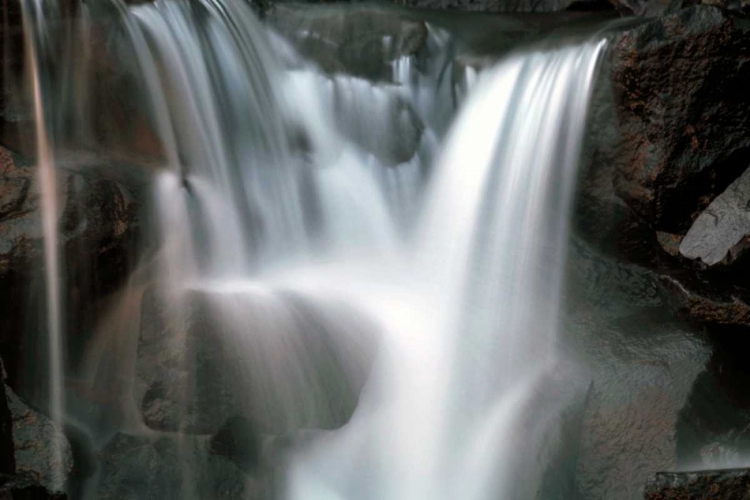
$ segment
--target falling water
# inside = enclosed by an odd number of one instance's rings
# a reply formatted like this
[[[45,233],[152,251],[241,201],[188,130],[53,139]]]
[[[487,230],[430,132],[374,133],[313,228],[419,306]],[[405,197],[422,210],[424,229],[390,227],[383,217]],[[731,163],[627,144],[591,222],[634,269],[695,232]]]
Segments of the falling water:
[[[49,136],[48,123],[45,114],[45,102],[43,98],[43,86],[49,84],[49,75],[45,74],[41,63],[49,54],[49,39],[43,36],[46,29],[42,3],[22,1],[25,41],[27,49],[34,107],[34,118],[36,133],[36,157],[41,198],[41,217],[43,238],[47,317],[45,322],[47,333],[48,384],[47,386],[49,397],[48,405],[50,417],[58,426],[62,423],[64,412],[63,379],[63,336],[60,257],[58,227],[59,206],[58,202],[56,165],[54,155],[54,144]],[[57,481],[52,487],[61,489],[63,474],[58,469],[62,464],[62,450],[59,442],[55,441],[48,444],[52,448],[50,468]],[[34,24],[40,25],[35,29]]]
[[[493,69],[465,75],[468,97],[444,139],[439,139],[450,115],[442,106],[436,76],[418,69],[411,56],[393,59],[393,82],[376,84],[356,77],[326,74],[261,24],[242,0],[162,0],[130,7],[114,0],[96,14],[116,23],[112,38],[135,58],[126,64],[137,81],[141,110],[160,147],[150,159],[153,201],[149,221],[157,228],[144,259],[138,290],[149,289],[142,307],[163,317],[166,328],[152,339],[171,335],[169,349],[191,345],[226,356],[221,376],[234,411],[251,415],[266,433],[281,433],[307,427],[331,429],[293,457],[284,494],[294,499],[524,499],[537,497],[555,451],[563,411],[578,397],[580,376],[556,352],[569,215],[592,84],[605,41],[599,39],[557,47],[539,46],[508,56]],[[200,383],[189,376],[166,378],[180,398],[175,430],[211,429],[222,416],[198,394]],[[55,247],[53,179],[44,205],[51,318],[59,324],[59,286]],[[196,306],[215,322],[196,334],[193,321]],[[54,159],[40,139],[40,167],[54,174]],[[44,138],[43,94],[36,92],[38,130]],[[428,43],[442,48],[446,34],[430,26]],[[190,471],[184,473],[181,498],[201,497],[190,489]],[[52,331],[52,351],[60,359],[60,331]],[[62,415],[62,394],[58,387],[51,407]],[[203,352],[189,352],[194,372]],[[51,375],[62,381],[60,363],[52,366]],[[91,130],[91,123],[75,123],[77,131]]]

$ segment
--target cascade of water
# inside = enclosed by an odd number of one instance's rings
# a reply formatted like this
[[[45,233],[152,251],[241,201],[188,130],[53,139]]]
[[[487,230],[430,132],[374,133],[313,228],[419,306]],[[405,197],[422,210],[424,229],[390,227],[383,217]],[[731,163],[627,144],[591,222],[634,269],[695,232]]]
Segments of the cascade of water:
[[[605,41],[514,54],[472,84],[464,110],[452,126],[434,172],[424,176],[439,134],[452,110],[440,96],[456,95],[436,78],[424,79],[408,57],[394,62],[394,84],[374,84],[358,78],[326,75],[279,43],[287,68],[277,63],[265,29],[241,0],[162,0],[130,7],[113,0],[120,33],[134,54],[145,108],[160,143],[162,168],[154,176],[154,219],[158,221],[158,272],[151,283],[169,298],[164,316],[180,330],[179,341],[196,344],[188,319],[196,302],[216,317],[210,333],[230,339],[208,338],[234,356],[223,368],[243,376],[229,381],[258,396],[257,408],[237,407],[257,414],[270,433],[308,425],[329,428],[345,422],[349,406],[356,406],[351,421],[296,458],[289,475],[288,497],[375,500],[533,498],[543,472],[537,454],[568,397],[549,390],[557,366],[555,344],[570,206],[593,77]],[[53,193],[45,196],[48,270],[51,316],[59,324],[59,273],[56,268]],[[181,429],[201,425],[213,415],[185,393]],[[40,149],[46,145],[42,89],[37,90]],[[448,35],[430,27],[431,50],[442,51]],[[55,173],[50,147],[40,151],[41,170]],[[373,329],[381,334],[376,358],[369,338]],[[320,360],[340,368],[333,383]],[[346,393],[346,404],[334,405],[325,398]],[[540,403],[545,396],[545,416],[528,416]],[[190,477],[186,473],[181,494],[188,498]],[[52,407],[62,415],[60,388]],[[446,75],[448,56],[434,72]],[[51,350],[60,357],[60,331]],[[44,27],[28,25],[27,33],[44,33]],[[369,379],[356,402],[373,357]],[[51,369],[62,381],[61,365]],[[71,85],[80,97],[80,82]]]
[[[290,495],[294,498],[342,498],[395,499],[432,498],[533,498],[540,485],[542,470],[532,465],[536,451],[556,417],[530,419],[529,409],[540,406],[539,393],[555,368],[554,348],[571,197],[594,72],[605,41],[594,41],[578,46],[514,55],[481,79],[449,135],[426,204],[409,270],[379,272],[384,288],[376,292],[358,283],[344,285],[341,291],[356,288],[361,307],[378,320],[387,334],[381,369],[373,380],[350,425],[310,456],[301,459],[291,478]],[[564,399],[546,408],[554,414],[565,404]]]

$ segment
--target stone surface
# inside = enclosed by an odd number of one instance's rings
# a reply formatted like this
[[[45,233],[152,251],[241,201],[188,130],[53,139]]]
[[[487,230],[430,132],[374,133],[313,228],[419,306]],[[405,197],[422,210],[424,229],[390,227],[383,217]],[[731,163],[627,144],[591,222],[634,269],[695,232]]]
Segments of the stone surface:
[[[750,245],[750,170],[746,170],[741,176],[728,187],[726,191],[713,200],[695,221],[680,244],[679,251],[682,256],[691,259],[698,259],[708,266],[713,266],[719,264],[730,264],[738,259]]]
[[[695,216],[745,170],[750,162],[750,135],[746,133],[750,126],[750,94],[746,91],[750,76],[750,25],[745,19],[712,6],[701,5],[687,8],[627,30],[613,43],[611,72],[622,143],[616,162],[615,188],[618,195],[647,222],[659,231],[680,234],[689,228]]]
[[[101,469],[95,497],[100,500],[182,500],[186,498],[217,499],[262,498],[262,486],[244,473],[231,461],[209,452],[207,438],[170,436],[141,437],[118,433],[110,441],[101,452]]]
[[[40,485],[36,483],[30,478],[26,476],[0,474],[0,500],[64,500],[68,498],[64,493],[58,492],[52,492]]]
[[[404,57],[416,55],[423,47],[427,37],[427,29],[424,22],[411,19],[404,13],[398,11],[364,7],[343,10],[332,7],[310,9],[302,5],[281,5],[276,6],[268,17],[269,24],[294,45],[302,56],[313,61],[329,74],[342,73],[378,81],[393,81],[392,62]]]
[[[12,415],[8,404],[7,393],[4,382],[5,377],[3,373],[4,369],[0,359],[0,474],[11,474],[15,472],[16,468],[15,463],[13,439],[13,424]]]
[[[659,472],[647,481],[644,497],[647,500],[750,500],[750,469],[736,469],[734,470],[723,470],[675,473],[671,472]]]
[[[179,304],[163,301],[154,289],[144,295],[136,367],[135,398],[146,424],[153,429],[207,434],[217,432],[229,417],[240,415],[249,418],[263,433],[276,434],[300,428],[336,428],[348,420],[357,403],[359,394],[368,374],[375,347],[372,332],[362,331],[362,319],[335,304],[314,304],[291,295],[267,290],[230,291],[226,292],[198,290],[186,293]]]
[[[99,312],[98,301],[112,293],[124,282],[137,258],[134,254],[139,230],[138,212],[144,197],[142,180],[125,167],[92,165],[90,158],[61,159],[61,167],[58,171],[58,197],[60,209],[60,242],[66,290],[66,331],[74,333],[69,336],[70,362],[74,365],[81,352],[87,331],[95,321]],[[27,160],[0,146],[0,354],[4,356],[11,386],[18,387],[23,376],[17,368],[24,362],[44,363],[40,354],[47,339],[36,339],[37,332],[44,331],[44,264],[40,212],[40,197],[36,168]],[[25,374],[28,387],[37,385],[39,372]]]
[[[614,7],[604,0],[394,0],[397,4],[416,8],[450,10],[457,10],[516,13],[520,12],[527,13],[554,12],[568,9],[573,10],[600,10]]]
[[[702,273],[692,273],[688,271],[680,271],[660,276],[660,283],[663,289],[669,294],[672,304],[677,311],[686,317],[700,323],[725,326],[745,326],[750,325],[750,295],[744,285],[721,279],[723,277]]]
[[[210,441],[210,453],[223,456],[234,462],[239,467],[246,472],[250,472],[257,468],[259,464],[261,451],[261,437],[255,425],[245,417],[236,416],[228,419]]]
[[[73,467],[72,453],[68,442],[62,431],[47,417],[32,409],[7,386],[6,393],[13,424],[13,446],[16,472],[25,476],[44,487],[54,490],[58,489],[64,485]]]

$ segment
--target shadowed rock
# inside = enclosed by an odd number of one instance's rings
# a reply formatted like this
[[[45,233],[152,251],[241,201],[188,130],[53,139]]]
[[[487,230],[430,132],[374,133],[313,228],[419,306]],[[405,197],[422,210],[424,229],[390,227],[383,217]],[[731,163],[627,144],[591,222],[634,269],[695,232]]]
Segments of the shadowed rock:
[[[750,500],[750,469],[735,469],[733,470],[726,470],[691,472],[676,473],[670,472],[658,472],[647,482],[644,495],[645,500]]]
[[[0,499],[5,500],[64,500],[68,498],[64,493],[58,492],[52,492],[40,485],[34,482],[31,478],[24,476],[0,474]]]

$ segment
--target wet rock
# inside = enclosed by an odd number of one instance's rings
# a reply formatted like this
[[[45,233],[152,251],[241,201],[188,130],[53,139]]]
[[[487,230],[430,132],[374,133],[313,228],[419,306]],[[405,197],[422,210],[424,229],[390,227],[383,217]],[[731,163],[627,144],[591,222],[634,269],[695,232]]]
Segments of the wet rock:
[[[269,24],[292,43],[302,56],[317,63],[324,71],[331,74],[342,73],[378,81],[393,81],[393,61],[418,54],[426,42],[427,30],[425,23],[411,19],[404,13],[394,10],[371,8],[358,8],[343,10],[332,7],[311,9],[301,5],[277,5],[268,17]]]
[[[386,165],[393,166],[406,162],[413,158],[419,148],[424,126],[420,118],[396,85],[374,85],[364,79],[338,76],[333,78],[333,107],[339,123],[339,129],[364,150],[374,155]],[[368,116],[366,122],[362,120],[362,116]]]
[[[730,264],[738,259],[750,246],[750,170],[747,170],[707,207],[695,221],[683,239],[679,247],[680,254],[687,258],[701,261],[708,266],[713,266],[719,264]]]
[[[101,453],[101,469],[95,497],[102,500],[120,500],[124,498],[141,499],[182,500],[186,498],[261,498],[262,486],[246,475],[233,463],[223,457],[210,453],[207,437],[169,436],[141,437],[118,433],[110,440]]]
[[[5,500],[64,500],[68,498],[64,493],[58,492],[52,492],[40,485],[36,483],[30,478],[26,476],[0,474],[0,499]]]
[[[2,382],[5,378],[3,371],[2,363],[0,360],[0,474],[10,474],[15,472],[16,468],[15,464],[13,440],[12,428],[13,424],[12,417],[9,406],[4,382]]]
[[[61,258],[66,278],[66,331],[76,333],[69,336],[70,363],[74,366],[81,352],[87,330],[94,324],[99,313],[99,301],[117,289],[129,274],[136,257],[132,254],[139,231],[138,211],[144,196],[142,180],[138,176],[123,173],[129,169],[113,165],[103,169],[86,158],[61,159],[62,168],[58,169],[58,191]],[[35,333],[44,331],[44,264],[40,209],[40,195],[36,168],[31,161],[0,147],[0,352],[5,360],[11,385],[17,388],[21,385],[19,367],[26,360],[29,367],[45,362],[38,356],[47,340],[34,338]],[[38,386],[39,372],[26,374],[26,389]]]
[[[44,487],[54,490],[64,485],[73,467],[72,453],[68,442],[62,431],[47,417],[32,409],[6,385],[6,395],[8,399],[8,405],[12,419],[13,448],[16,472],[29,478]]]
[[[256,426],[249,419],[239,416],[229,418],[210,441],[210,453],[223,456],[231,460],[246,472],[250,472],[258,467],[261,453],[261,439]]]
[[[750,164],[750,135],[746,134],[750,126],[750,94],[746,91],[750,74],[750,25],[744,19],[712,6],[699,5],[659,18],[625,31],[613,45],[611,70],[622,143],[616,165],[615,189],[618,196],[656,230],[683,235],[698,214],[717,195],[725,190]]]
[[[263,433],[276,434],[299,428],[334,428],[346,423],[355,407],[375,352],[372,333],[362,330],[361,319],[346,309],[333,305],[314,304],[290,295],[267,290],[186,292],[179,304],[164,302],[154,289],[144,294],[136,368],[135,397],[146,425],[154,429],[208,434],[217,432],[228,418],[238,415],[248,417]]]
[[[644,496],[645,500],[745,500],[750,499],[750,469],[735,469],[733,470],[725,470],[690,472],[675,473],[671,472],[659,472],[649,479],[646,485]]]
[[[479,11],[484,12],[528,13],[555,12],[565,10],[594,10],[611,9],[613,5],[606,1],[598,0],[395,0],[398,4],[410,7],[430,9]]]
[[[727,326],[745,326],[750,324],[750,294],[742,284],[738,284],[721,277],[703,273],[675,272],[659,276],[660,284],[667,293],[675,309],[684,316],[700,323]]]

